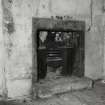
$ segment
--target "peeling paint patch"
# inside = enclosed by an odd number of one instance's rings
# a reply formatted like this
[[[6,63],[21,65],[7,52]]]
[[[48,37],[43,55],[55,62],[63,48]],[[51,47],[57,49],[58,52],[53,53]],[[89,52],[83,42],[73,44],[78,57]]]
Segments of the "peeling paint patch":
[[[7,29],[9,34],[11,34],[15,31],[14,27],[14,23],[13,22],[9,22],[11,23],[6,24]]]
[[[9,35],[13,33],[14,31],[14,25],[13,16],[11,10],[13,0],[3,0],[2,2],[3,12],[4,24],[7,29],[7,31]]]

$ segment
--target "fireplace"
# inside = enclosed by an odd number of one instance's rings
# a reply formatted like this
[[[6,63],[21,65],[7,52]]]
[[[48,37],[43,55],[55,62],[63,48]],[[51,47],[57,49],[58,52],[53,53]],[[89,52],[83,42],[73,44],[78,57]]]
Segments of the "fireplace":
[[[84,51],[85,27],[85,22],[83,21],[78,21],[62,20],[58,20],[42,18],[38,19],[39,18],[33,18],[33,70],[32,75],[34,83],[36,82],[34,81],[39,81],[43,79],[53,79],[65,77],[69,77],[73,75],[79,77],[83,77],[84,75],[84,63],[85,65],[84,59],[85,49]]]
[[[33,18],[32,21],[32,28],[33,26],[32,35],[32,49],[33,47],[32,53],[33,57],[32,58],[32,92],[33,96],[44,97],[50,96],[52,94],[60,93],[65,92],[72,89],[76,89],[76,87],[85,88],[91,87],[91,80],[88,79],[84,77],[84,72],[85,72],[84,68],[85,64],[85,23],[84,21],[64,20],[60,20],[44,18]],[[81,86],[79,85],[82,84]]]

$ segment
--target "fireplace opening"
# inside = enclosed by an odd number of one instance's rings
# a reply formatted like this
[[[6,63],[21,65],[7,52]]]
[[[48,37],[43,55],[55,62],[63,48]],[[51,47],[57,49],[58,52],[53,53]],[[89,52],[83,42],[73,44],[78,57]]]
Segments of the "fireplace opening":
[[[61,29],[56,30],[48,29],[49,30],[42,29],[38,29],[37,32],[37,81],[39,81],[45,79],[49,80],[54,79],[60,78],[63,77],[76,76],[80,76],[78,77],[84,76],[84,33],[83,31],[73,30],[59,30]]]

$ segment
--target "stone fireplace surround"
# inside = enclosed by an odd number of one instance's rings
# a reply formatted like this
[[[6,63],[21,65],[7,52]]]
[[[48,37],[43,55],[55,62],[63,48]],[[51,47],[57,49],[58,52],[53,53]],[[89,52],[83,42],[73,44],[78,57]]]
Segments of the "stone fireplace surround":
[[[33,35],[33,52],[32,50],[33,56],[33,62],[32,79],[32,93],[34,96],[43,97],[51,96],[51,94],[54,94],[64,92],[71,90],[73,90],[70,88],[79,89],[86,88],[86,87],[88,88],[92,86],[92,81],[89,79],[85,78],[84,71],[85,73],[85,67],[84,69],[85,62],[84,64],[85,55],[84,57],[85,53],[84,48],[85,44],[84,42],[85,36],[84,38],[85,34],[85,22],[83,21],[76,21],[72,20],[74,21],[68,20],[58,20],[43,18],[33,18],[32,22],[33,24],[32,37]],[[37,57],[38,56],[37,53],[37,30],[44,30],[42,29],[47,30],[57,29],[60,30],[66,30],[81,31],[82,33],[82,40],[84,40],[81,44],[82,47],[80,48],[81,50],[81,54],[83,55],[82,57],[82,61],[80,65],[81,65],[81,69],[83,73],[82,78],[78,78],[76,75],[76,77],[72,76],[68,78],[69,77],[65,78],[61,78],[60,80],[54,80],[59,84],[60,82],[60,85],[55,84],[54,82],[51,84],[50,85],[51,87],[49,87],[49,82],[50,81],[44,81],[38,82],[37,79],[38,68],[36,67],[38,66]],[[62,81],[63,82],[66,81],[66,82],[67,83],[62,85]],[[65,87],[62,86],[65,85]],[[74,83],[76,82],[77,84]],[[50,88],[53,87],[55,88]],[[57,89],[58,87],[58,91]],[[78,88],[75,88],[76,87]]]
[[[40,30],[55,30],[53,29],[57,30],[61,30],[68,31],[68,30],[72,31],[70,30],[75,31],[80,31],[81,33],[81,38],[82,39],[79,39],[83,41],[80,41],[80,56],[83,56],[79,59],[81,59],[80,66],[81,66],[81,70],[83,73],[81,74],[83,77],[84,73],[84,65],[85,53],[84,48],[85,50],[84,46],[85,48],[85,44],[84,40],[85,42],[85,36],[84,38],[85,34],[85,22],[83,21],[74,21],[64,20],[66,21],[60,20],[56,20],[44,18],[33,18],[33,23],[32,21],[33,25],[33,29],[32,33],[33,37],[32,40],[33,38],[33,74],[32,72],[33,76],[33,81],[36,81],[37,79],[37,70],[38,72],[37,68],[38,64],[36,55],[37,56],[38,56],[37,53],[37,31]]]

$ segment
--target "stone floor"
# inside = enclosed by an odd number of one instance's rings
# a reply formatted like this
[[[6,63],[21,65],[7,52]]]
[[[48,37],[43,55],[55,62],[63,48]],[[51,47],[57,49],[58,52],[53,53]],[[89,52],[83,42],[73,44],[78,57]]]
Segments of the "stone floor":
[[[0,105],[105,105],[105,83],[103,83],[100,81],[96,81],[94,85],[94,88],[90,89],[86,89],[68,92],[66,93],[55,95],[53,97],[49,98],[39,99],[41,98],[31,101],[33,100],[26,100],[22,101],[16,100],[7,101],[7,102],[2,101],[1,100]]]

